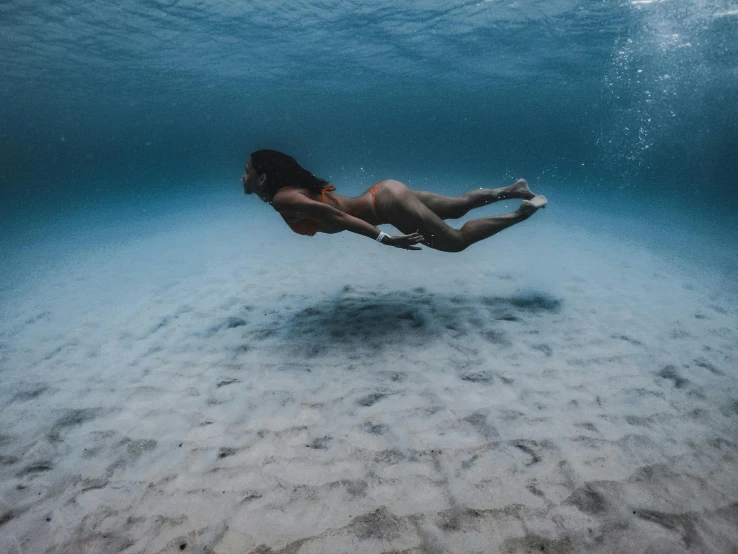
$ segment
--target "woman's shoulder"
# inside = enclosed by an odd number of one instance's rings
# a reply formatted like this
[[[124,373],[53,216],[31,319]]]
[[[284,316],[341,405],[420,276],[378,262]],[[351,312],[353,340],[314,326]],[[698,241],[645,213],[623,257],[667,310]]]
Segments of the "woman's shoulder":
[[[289,213],[294,201],[299,200],[299,197],[305,197],[313,199],[313,197],[310,191],[301,187],[291,186],[284,186],[277,190],[272,199],[271,205],[280,213],[285,212]]]
[[[288,197],[292,195],[299,194],[305,195],[305,189],[295,186],[283,186],[278,189],[274,194],[273,198],[282,197],[287,196]]]

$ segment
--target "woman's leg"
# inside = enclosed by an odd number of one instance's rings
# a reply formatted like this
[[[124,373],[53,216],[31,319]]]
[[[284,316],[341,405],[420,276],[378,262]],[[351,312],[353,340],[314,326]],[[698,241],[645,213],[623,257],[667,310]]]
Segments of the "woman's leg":
[[[413,191],[417,198],[432,211],[442,219],[457,219],[462,217],[472,209],[502,200],[516,198],[529,200],[535,196],[530,190],[526,181],[521,179],[510,186],[492,189],[476,189],[458,196],[452,197],[425,191]]]
[[[491,236],[507,228],[528,218],[540,208],[545,207],[547,200],[542,196],[535,196],[529,200],[523,200],[519,209],[513,212],[507,214],[482,218],[466,222],[462,227],[460,231],[464,235],[467,246]]]
[[[386,222],[391,224],[403,233],[407,234],[418,231],[425,237],[425,245],[435,249],[448,252],[460,252],[472,244],[489,237],[506,228],[526,219],[545,203],[545,198],[535,195],[532,201],[523,200],[519,209],[509,214],[487,217],[467,222],[461,229],[455,229],[449,226],[416,196],[415,192],[400,182],[394,181],[385,181],[385,185],[378,190],[376,200]]]

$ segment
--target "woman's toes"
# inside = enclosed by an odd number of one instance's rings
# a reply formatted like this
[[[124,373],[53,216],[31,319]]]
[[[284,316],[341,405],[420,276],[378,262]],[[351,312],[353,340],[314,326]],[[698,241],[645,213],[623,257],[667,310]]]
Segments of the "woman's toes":
[[[537,195],[528,200],[522,200],[520,210],[527,214],[531,214],[541,208],[545,207],[547,203],[547,199],[541,195]]]

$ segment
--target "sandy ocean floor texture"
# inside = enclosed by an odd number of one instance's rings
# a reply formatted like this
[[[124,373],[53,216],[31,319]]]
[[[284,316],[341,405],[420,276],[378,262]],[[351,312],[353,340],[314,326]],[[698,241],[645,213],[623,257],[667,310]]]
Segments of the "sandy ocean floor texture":
[[[702,266],[675,263],[634,243],[590,235],[539,218],[459,254],[415,253],[383,247],[362,237],[339,235],[309,239],[281,230],[264,240],[246,224],[222,223],[198,233],[163,232],[105,248],[91,248],[22,284],[4,286],[0,327],[0,553],[163,553],[168,552],[280,554],[373,553],[738,553],[738,304],[736,290]]]

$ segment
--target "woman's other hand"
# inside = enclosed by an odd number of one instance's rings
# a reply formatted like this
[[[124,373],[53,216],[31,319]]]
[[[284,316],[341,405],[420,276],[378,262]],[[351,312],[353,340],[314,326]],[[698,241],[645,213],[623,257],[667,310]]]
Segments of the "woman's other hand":
[[[418,246],[412,246],[418,243],[425,241],[424,236],[417,232],[405,235],[388,235],[383,238],[382,243],[388,245],[398,248],[401,248],[409,250],[423,250]]]

